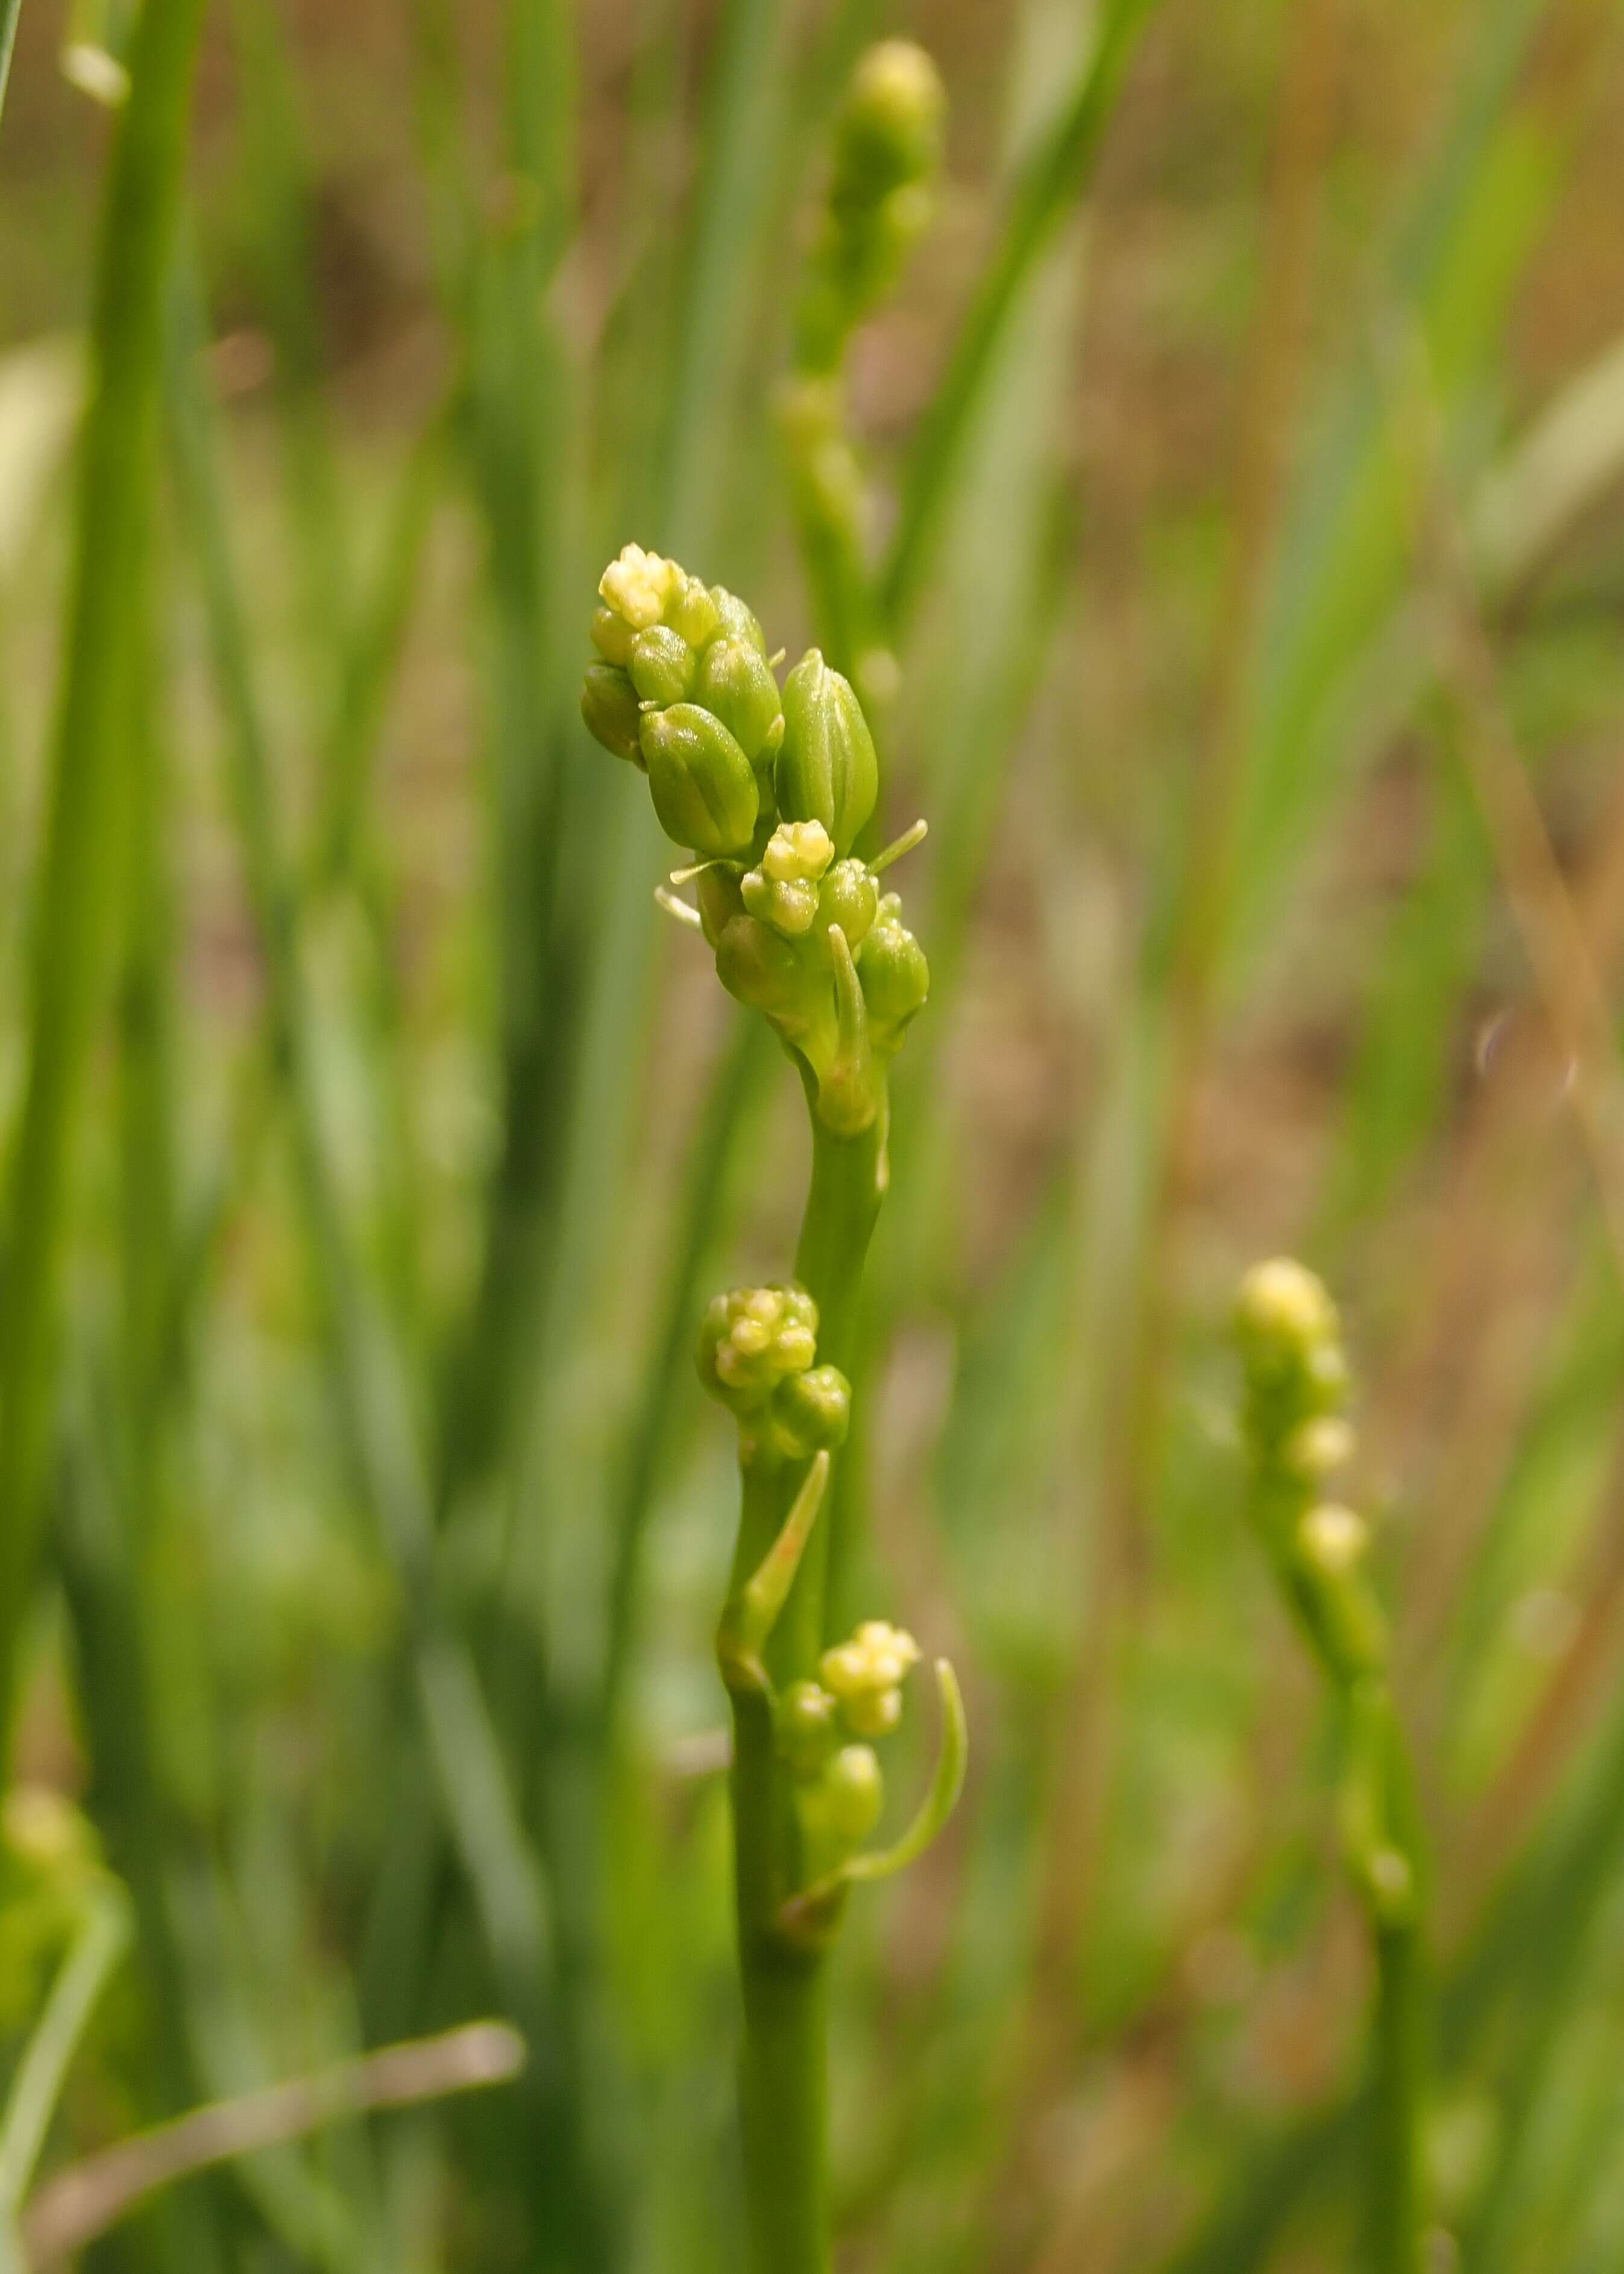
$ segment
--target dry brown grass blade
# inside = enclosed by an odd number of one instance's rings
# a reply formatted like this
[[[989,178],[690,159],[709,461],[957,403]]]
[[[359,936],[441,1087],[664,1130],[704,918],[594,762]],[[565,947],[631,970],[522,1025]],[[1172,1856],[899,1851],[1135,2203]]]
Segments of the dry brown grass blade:
[[[203,2169],[286,2142],[343,2119],[382,2108],[399,2107],[509,2081],[525,2062],[523,2039],[507,2024],[484,2021],[343,2062],[326,2071],[209,2105],[117,2144],[61,2172],[38,2189],[23,2212],[21,2228],[28,2266],[40,2271],[61,2263],[125,2217],[153,2192]]]

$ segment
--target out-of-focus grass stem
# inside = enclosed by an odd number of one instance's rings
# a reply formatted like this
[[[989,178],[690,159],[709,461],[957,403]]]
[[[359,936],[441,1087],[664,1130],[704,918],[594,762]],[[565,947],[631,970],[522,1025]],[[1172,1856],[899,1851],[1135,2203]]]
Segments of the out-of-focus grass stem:
[[[3,113],[8,87],[18,24],[20,14],[21,0],[0,0],[0,113]]]
[[[170,400],[182,493],[201,578],[227,733],[229,772],[250,898],[265,960],[269,1013],[293,1127],[295,1154],[312,1259],[335,1351],[336,1388],[356,1470],[403,1588],[416,1686],[442,1798],[515,2017],[533,2034],[544,2009],[548,1930],[541,1886],[514,1816],[497,1743],[470,1660],[440,1614],[432,1581],[429,1500],[404,1373],[384,1319],[353,1254],[327,1154],[312,1053],[312,1014],[300,962],[290,872],[279,847],[269,757],[255,697],[198,363],[196,301],[189,291],[177,305]]]
[[[8,1731],[17,1700],[19,1645],[27,1613],[56,1401],[58,1303],[80,1101],[105,981],[131,665],[131,598],[140,574],[151,493],[166,284],[177,222],[202,0],[154,0],[141,14],[131,56],[131,93],[117,124],[103,209],[92,335],[93,384],[78,473],[73,567],[52,756],[28,990],[28,1073],[7,1192],[6,1299],[0,1315],[0,1726]]]
[[[1094,162],[1136,38],[1159,0],[1111,0],[1071,101],[1027,162],[1014,187],[1001,237],[954,344],[946,369],[924,417],[904,478],[898,523],[880,582],[883,605],[893,639],[902,633],[922,591],[941,523],[999,341],[1024,280],[1062,223]]]

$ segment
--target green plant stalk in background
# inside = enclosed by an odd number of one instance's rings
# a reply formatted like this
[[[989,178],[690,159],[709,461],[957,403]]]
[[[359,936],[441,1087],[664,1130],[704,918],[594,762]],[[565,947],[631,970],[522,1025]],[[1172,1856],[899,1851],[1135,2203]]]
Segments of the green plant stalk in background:
[[[1252,1466],[1251,1515],[1284,1597],[1336,1701],[1342,1725],[1342,1838],[1348,1871],[1367,1916],[1376,1973],[1368,2236],[1372,2274],[1423,2274],[1425,2232],[1422,2179],[1426,2056],[1425,1876],[1410,1760],[1387,1683],[1386,1623],[1363,1566],[1370,1539],[1365,1522],[1350,1509],[1321,1497],[1325,1481],[1352,1453],[1353,1433],[1341,1413],[1348,1376],[1335,1309],[1321,1282],[1298,1264],[1282,1258],[1253,1267],[1241,1284],[1236,1322],[1247,1379],[1243,1428]]]
[[[899,1721],[902,1682],[919,1653],[911,1638],[877,1621],[861,1623],[849,1641],[825,1647],[826,1526],[818,1525],[833,1452],[846,1436],[861,1271],[887,1180],[888,1064],[929,992],[926,960],[879,878],[924,833],[921,825],[868,863],[852,849],[873,816],[880,785],[874,742],[852,685],[812,650],[779,689],[758,623],[736,597],[630,545],[603,576],[582,712],[595,738],[645,773],[661,826],[696,857],[672,880],[697,885],[697,908],[660,890],[662,905],[706,937],[727,991],[766,1017],[799,1070],[808,1106],[814,1161],[793,1284],[738,1290],[712,1302],[699,1340],[700,1376],[738,1421],[742,1511],[717,1655],[732,1705],[735,1902],[744,2025],[740,2088],[746,2202],[755,2274],[824,2274],[829,2264],[825,1969],[850,1879],[897,1869],[927,1843],[958,1797],[966,1750],[951,1671],[940,1665],[945,1733],[937,1779],[911,1830],[890,1850],[862,1852],[883,1803],[881,1768],[869,1743]]]
[[[20,13],[21,0],[0,0],[0,112],[3,112],[9,81],[18,23]]]
[[[81,1089],[107,976],[120,784],[132,666],[132,595],[139,580],[151,495],[166,283],[177,222],[192,84],[204,0],[154,0],[141,13],[131,56],[131,93],[117,121],[103,208],[92,336],[93,388],[79,467],[70,628],[62,670],[29,981],[27,1081],[8,1188],[4,1304],[0,1312],[0,1732],[8,1735],[17,1705],[19,1650],[43,1509],[43,1484],[56,1405],[57,1306]]]

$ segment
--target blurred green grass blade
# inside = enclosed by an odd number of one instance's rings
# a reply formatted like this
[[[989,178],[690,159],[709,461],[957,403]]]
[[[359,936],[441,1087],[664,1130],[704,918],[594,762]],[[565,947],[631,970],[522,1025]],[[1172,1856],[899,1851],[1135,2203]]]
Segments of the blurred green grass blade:
[[[1254,938],[1287,859],[1330,790],[1329,698],[1391,609],[1406,571],[1410,505],[1407,468],[1392,432],[1387,390],[1361,337],[1336,389],[1329,418],[1309,456],[1288,516],[1260,629],[1259,669],[1237,815],[1229,929],[1232,937]],[[1543,0],[1495,0],[1472,20],[1468,64],[1447,130],[1395,232],[1380,320],[1417,322],[1425,331],[1444,399],[1457,407],[1503,317],[1538,218],[1546,208],[1558,176],[1554,157],[1508,109]]]
[[[663,1290],[665,1306],[638,1402],[627,1434],[626,1450],[611,1506],[607,1623],[598,1710],[601,1722],[612,1726],[624,1690],[648,1518],[687,1374],[695,1327],[694,1298],[718,1235],[718,1198],[727,1188],[731,1163],[755,1100],[779,1060],[775,1043],[762,1021],[739,1018],[704,1102],[677,1208],[679,1228]]]
[[[1614,339],[1575,375],[1567,380],[1480,485],[1470,514],[1472,548],[1479,572],[1495,598],[1507,594],[1529,576],[1615,485],[1624,466],[1624,339]]]
[[[682,269],[680,330],[653,512],[655,545],[701,564],[714,531],[734,406],[733,391],[747,318],[742,286],[773,204],[763,188],[771,179],[773,154],[785,116],[790,78],[787,66],[795,11],[786,0],[726,0],[716,33],[701,139],[702,165]]]
[[[121,1890],[110,1880],[91,1894],[85,1917],[18,2065],[0,2122],[0,2224],[9,2227],[16,2219],[34,2171],[71,2064],[109,1977],[130,1945],[130,1913]]]
[[[923,590],[936,539],[998,343],[1020,287],[1068,212],[1090,170],[1136,38],[1159,0],[1111,0],[1069,103],[1026,164],[1014,186],[1002,236],[955,343],[946,370],[924,416],[904,476],[897,528],[881,582],[882,602],[894,634],[905,626]]]
[[[355,860],[382,715],[408,633],[427,539],[445,481],[451,433],[462,409],[458,389],[413,443],[391,496],[370,588],[358,601],[340,667],[333,719],[325,740],[314,829],[312,888],[319,895],[349,872]]]
[[[90,1048],[104,990],[130,665],[130,609],[142,561],[153,474],[165,288],[176,232],[202,0],[150,0],[136,32],[130,97],[117,123],[103,208],[93,328],[93,383],[79,463],[71,591],[36,903],[27,1016],[30,1061],[7,1193],[8,1236],[0,1320],[0,1723],[8,1732],[16,1705],[19,1636],[28,1608],[56,1395],[57,1310],[79,1112]]]
[[[0,116],[4,113],[4,102],[8,87],[18,25],[22,0],[0,0]]]
[[[275,358],[276,380],[297,552],[299,617],[321,716],[330,700],[327,684],[347,620],[350,594],[343,488],[324,385],[327,362],[318,298],[313,218],[297,82],[282,15],[270,0],[231,0],[230,11],[246,158],[252,179],[257,283],[264,300]]]
[[[1451,1081],[1462,1007],[1477,966],[1489,878],[1480,830],[1455,776],[1435,767],[1423,787],[1425,843],[1420,872],[1395,910],[1376,953],[1357,1054],[1346,1087],[1340,1134],[1321,1204],[1327,1224],[1312,1246],[1320,1254],[1321,1239],[1346,1239],[1376,1216],[1452,1101]]]
[[[189,291],[177,304],[170,397],[181,488],[201,576],[227,734],[229,771],[249,893],[265,960],[269,1009],[286,1088],[306,1228],[335,1350],[336,1389],[357,1474],[405,1592],[416,1683],[447,1813],[515,2019],[533,2034],[544,2012],[548,1931],[540,1881],[515,1815],[498,1743],[465,1651],[442,1629],[432,1588],[430,1506],[403,1367],[382,1313],[354,1259],[326,1152],[290,875],[280,852],[268,750],[257,704],[199,368],[196,302]]]

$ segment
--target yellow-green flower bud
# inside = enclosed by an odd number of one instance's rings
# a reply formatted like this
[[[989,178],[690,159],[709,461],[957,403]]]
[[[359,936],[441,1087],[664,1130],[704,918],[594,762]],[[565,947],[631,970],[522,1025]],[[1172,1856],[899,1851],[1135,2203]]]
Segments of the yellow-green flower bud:
[[[1350,1424],[1339,1415],[1321,1412],[1295,1428],[1281,1449],[1282,1465],[1304,1483],[1316,1486],[1347,1463],[1354,1450],[1355,1434]]]
[[[811,930],[818,911],[818,895],[816,886],[805,881],[777,882],[758,869],[747,872],[740,881],[743,906],[754,916],[788,938],[801,937]]]
[[[0,1806],[0,1844],[6,1863],[35,1881],[52,1881],[65,1886],[85,1879],[99,1867],[100,1857],[94,1832],[77,1805],[52,1788],[19,1782],[11,1787]]]
[[[809,931],[819,912],[818,882],[832,859],[832,845],[821,822],[780,822],[763,849],[758,867],[743,876],[741,885],[741,901],[749,913],[787,937],[799,937]]]
[[[709,598],[716,612],[717,625],[713,636],[742,638],[752,645],[764,657],[766,653],[765,637],[759,621],[746,603],[721,585],[710,588]]]
[[[854,1744],[843,1747],[827,1764],[821,1781],[822,1814],[835,1841],[848,1850],[859,1845],[877,1825],[883,1807],[883,1781],[877,1758],[868,1745]]]
[[[940,165],[946,108],[945,92],[935,62],[921,47],[902,39],[889,39],[870,47],[859,60],[852,77],[838,127],[837,169],[844,181],[880,190],[921,179]]]
[[[646,712],[641,720],[640,739],[657,816],[669,838],[706,857],[734,855],[748,848],[755,833],[760,806],[758,785],[748,758],[720,720],[696,704],[680,702],[665,710]]]
[[[843,675],[831,668],[816,648],[791,673],[783,690],[784,736],[774,768],[778,810],[786,820],[821,820],[838,855],[845,856],[874,811],[878,792],[878,766],[874,743],[853,689]]]
[[[833,857],[833,846],[825,827],[817,820],[781,822],[763,853],[761,867],[765,876],[776,882],[818,881],[829,868]]]
[[[929,963],[914,936],[901,923],[898,896],[887,894],[880,903],[876,920],[864,940],[856,960],[868,1012],[870,1040],[874,1049],[888,1055],[898,1049],[907,1026],[927,1000],[929,985]]]
[[[833,1366],[822,1366],[788,1375],[773,1393],[770,1408],[770,1449],[785,1460],[805,1460],[820,1449],[835,1450],[845,1440],[849,1426],[851,1391],[846,1377]]]
[[[607,749],[643,768],[643,761],[639,735],[640,710],[636,690],[626,671],[600,659],[586,666],[581,697],[581,715],[590,734]]]
[[[722,619],[714,595],[697,577],[685,576],[678,591],[666,603],[663,621],[696,652],[705,647],[717,635]]]
[[[1308,1509],[1297,1526],[1297,1546],[1305,1563],[1323,1580],[1342,1579],[1361,1562],[1369,1547],[1369,1527],[1357,1512],[1339,1503],[1323,1502]]]
[[[635,633],[650,628],[662,621],[667,604],[681,592],[686,580],[680,566],[629,542],[601,576],[598,590],[605,606],[627,623]]]
[[[692,649],[675,629],[661,623],[636,634],[631,644],[628,671],[640,699],[665,707],[684,700],[694,685],[696,661]]]
[[[795,1284],[734,1290],[713,1299],[703,1321],[696,1357],[701,1379],[707,1389],[738,1413],[762,1408],[786,1378],[811,1368],[816,1354],[816,1306],[807,1291]]]
[[[628,664],[635,631],[624,617],[606,606],[600,606],[593,614],[590,629],[591,641],[604,660],[623,669]]]
[[[1274,1258],[1252,1266],[1242,1279],[1236,1306],[1236,1324],[1248,1354],[1271,1367],[1280,1363],[1302,1365],[1318,1347],[1335,1342],[1340,1329],[1336,1308],[1322,1280],[1294,1259]]]
[[[853,954],[862,944],[875,922],[879,904],[878,888],[873,874],[862,861],[849,857],[834,864],[823,879],[820,888],[817,921],[820,930],[838,924]]]
[[[880,1620],[861,1623],[851,1639],[825,1652],[820,1661],[820,1678],[838,1701],[847,1726],[859,1736],[877,1737],[894,1730],[901,1715],[900,1685],[920,1656],[918,1646],[911,1635]]]
[[[730,632],[713,638],[700,659],[694,683],[694,699],[721,719],[754,764],[773,756],[783,734],[782,703],[777,681],[760,648],[749,637]]]
[[[815,1681],[794,1682],[780,1697],[776,1709],[775,1724],[778,1750],[795,1777],[806,1781],[820,1775],[839,1740],[836,1699]]]

